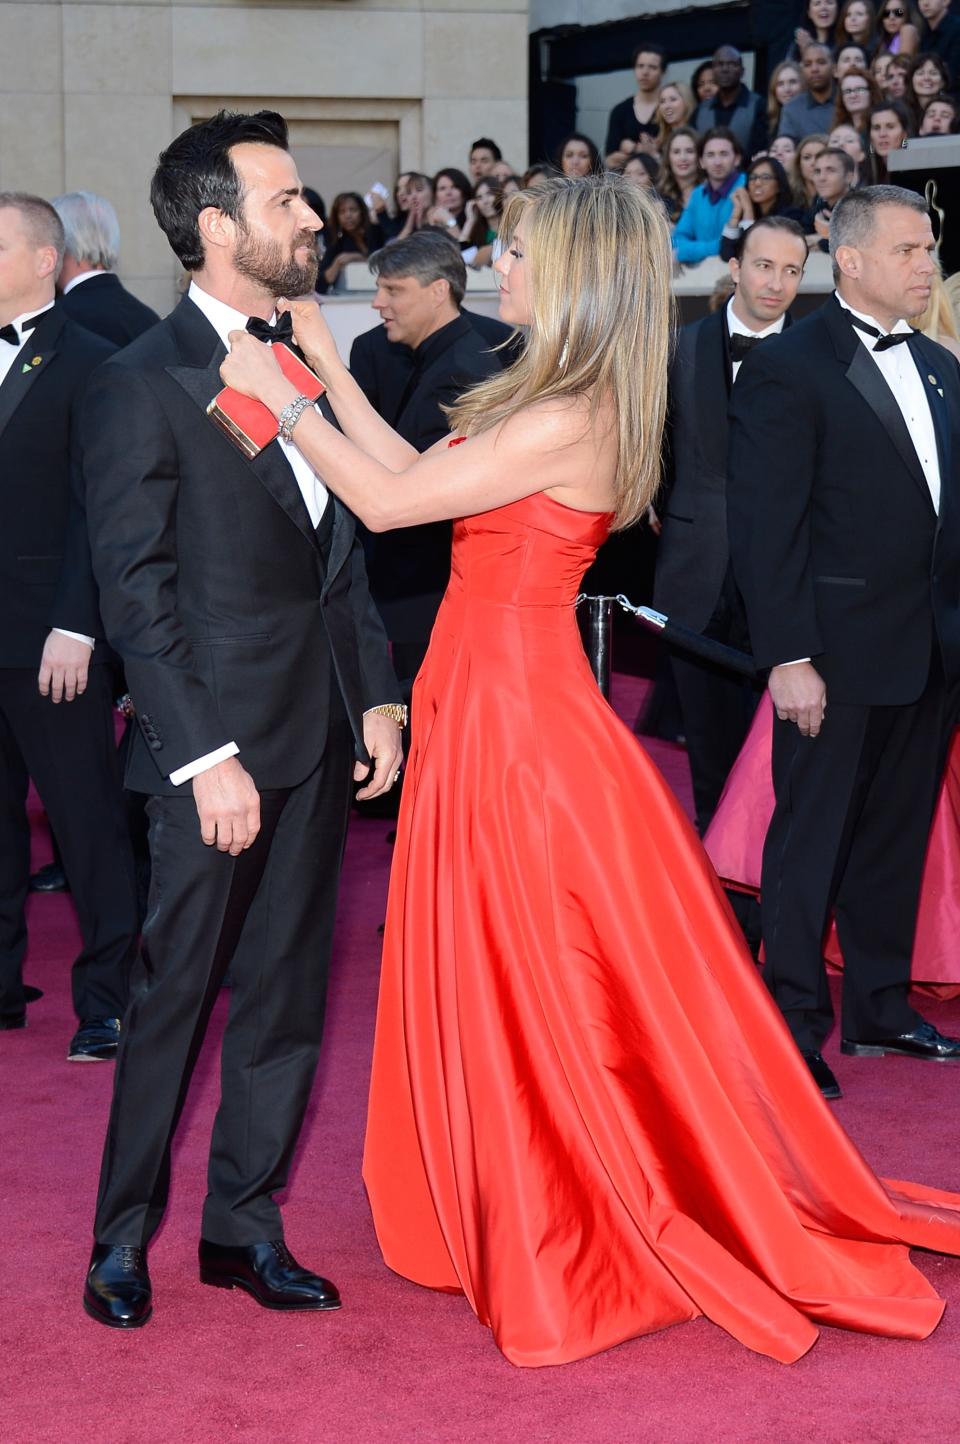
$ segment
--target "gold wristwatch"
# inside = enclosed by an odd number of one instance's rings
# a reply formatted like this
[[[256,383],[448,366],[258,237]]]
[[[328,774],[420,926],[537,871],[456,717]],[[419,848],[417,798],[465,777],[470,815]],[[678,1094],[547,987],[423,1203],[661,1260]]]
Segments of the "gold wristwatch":
[[[408,719],[408,709],[406,705],[397,703],[389,703],[375,706],[367,710],[386,716],[395,722],[402,728],[406,727]]]

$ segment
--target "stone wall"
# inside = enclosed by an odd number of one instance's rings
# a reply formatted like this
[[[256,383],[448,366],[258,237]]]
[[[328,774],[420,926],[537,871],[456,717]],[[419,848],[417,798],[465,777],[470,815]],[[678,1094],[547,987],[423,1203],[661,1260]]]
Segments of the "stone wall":
[[[442,165],[466,166],[469,143],[481,133],[497,138],[509,160],[522,167],[527,159],[527,0],[211,0],[204,5],[185,0],[31,0],[0,5],[0,189],[25,189],[49,196],[76,188],[108,195],[119,210],[122,232],[121,274],[133,291],[163,312],[174,296],[176,265],[148,207],[147,188],[157,154],[176,132],[224,105],[239,109],[277,108],[291,121],[291,144],[303,177],[329,200],[341,188],[364,190],[377,178],[391,186],[398,169],[417,168],[432,173]]]

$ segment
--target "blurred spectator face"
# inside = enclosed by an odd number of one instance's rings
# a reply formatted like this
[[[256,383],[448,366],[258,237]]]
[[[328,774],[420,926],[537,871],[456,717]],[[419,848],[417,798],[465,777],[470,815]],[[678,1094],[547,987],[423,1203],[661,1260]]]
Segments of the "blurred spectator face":
[[[851,302],[856,308],[876,317],[901,317],[907,319],[920,315],[929,303],[936,264],[933,253],[934,242],[929,216],[898,205],[884,205],[876,212],[873,230],[862,245],[838,247],[837,260],[843,275],[855,283],[857,298]]]
[[[837,79],[841,80],[851,69],[867,69],[869,61],[865,50],[860,45],[844,45],[838,52],[835,69]]]
[[[885,93],[888,99],[902,99],[906,94],[907,82],[910,66],[910,60],[897,57],[891,57],[885,88]]]
[[[512,166],[505,160],[495,161],[490,174],[502,183],[505,179],[513,174]]]
[[[362,230],[366,222],[366,217],[354,198],[348,196],[342,199],[336,210],[335,220],[341,231],[350,234],[354,234]]]
[[[797,161],[799,174],[804,183],[812,186],[814,182],[814,168],[817,157],[821,154],[825,147],[822,141],[814,141],[808,140],[799,146]]]
[[[623,174],[626,179],[639,188],[649,190],[653,188],[653,181],[649,171],[638,156],[633,156],[628,159],[623,168]]]
[[[717,85],[715,75],[712,66],[708,66],[700,72],[696,85],[696,98],[699,103],[712,98],[717,92]]]
[[[954,128],[957,118],[957,108],[955,102],[945,97],[938,97],[930,102],[925,111],[919,131],[920,136],[937,135],[945,135],[954,133]]]
[[[707,142],[703,149],[701,157],[701,165],[710,183],[715,187],[722,185],[734,171],[737,165],[737,157],[734,147],[729,141],[715,138]]]
[[[779,71],[775,87],[775,95],[778,102],[782,107],[799,94],[802,88],[802,81],[800,71],[793,64],[784,64]]]
[[[436,178],[435,191],[435,204],[445,208],[455,216],[462,212],[465,206],[467,198],[449,175],[442,173]]]
[[[856,41],[864,41],[869,37],[871,25],[871,12],[867,5],[861,0],[853,0],[847,11],[844,22],[844,27],[846,34]]]
[[[656,91],[660,84],[663,74],[663,63],[660,56],[656,52],[640,51],[634,65],[634,75],[639,90],[645,93]]]
[[[927,22],[935,25],[946,14],[950,7],[950,0],[918,0],[918,7],[922,16]]]
[[[869,84],[862,74],[849,74],[840,81],[840,90],[844,106],[848,114],[854,118],[870,109],[871,105],[871,93]]]
[[[475,185],[483,177],[492,173],[496,162],[493,153],[486,147],[481,146],[473,149],[470,154],[469,161],[469,169],[471,179]]]
[[[914,71],[912,77],[912,88],[918,100],[921,104],[939,93],[944,87],[944,79],[937,61],[933,57],[928,57],[921,62]]]
[[[405,214],[409,210],[410,200],[410,191],[409,187],[410,179],[409,173],[401,173],[398,177],[395,189],[395,197],[398,211]]]
[[[699,164],[696,145],[689,136],[674,136],[669,144],[667,155],[668,166],[676,182],[681,186],[690,182],[698,174]]]
[[[843,124],[834,128],[829,138],[831,148],[839,148],[845,150],[858,165],[865,161],[865,152],[862,137],[854,126]]]
[[[837,0],[810,0],[807,9],[807,16],[812,25],[820,30],[832,30],[838,19],[839,8]]]
[[[802,71],[808,89],[814,96],[827,94],[831,87],[833,76],[833,64],[828,50],[818,45],[809,45],[802,59]]]
[[[491,176],[488,180],[480,182],[476,187],[475,196],[477,209],[484,219],[495,225],[499,217],[500,206],[499,199],[499,185]]]
[[[738,51],[733,46],[721,46],[715,53],[712,61],[714,77],[719,91],[728,93],[737,89],[742,80],[743,68],[742,60]]]
[[[877,53],[870,67],[871,72],[882,93],[887,93],[892,57],[886,50]]]
[[[730,270],[737,287],[736,309],[748,324],[752,322],[762,329],[776,323],[793,303],[802,277],[807,251],[803,238],[762,226],[750,228],[740,263],[731,259]]]
[[[792,137],[786,136],[777,136],[769,148],[769,154],[780,162],[789,175],[795,172],[797,160],[797,149],[796,144]]]
[[[875,153],[884,156],[903,145],[907,137],[900,120],[894,111],[879,110],[873,115],[870,125],[870,143]]]
[[[675,84],[668,84],[661,89],[659,109],[662,120],[669,126],[675,126],[683,123],[686,117],[686,103],[682,94]]]
[[[504,201],[521,190],[521,182],[516,175],[512,174],[504,179],[501,184],[501,194]]]
[[[561,156],[561,170],[564,175],[570,177],[586,176],[592,173],[592,161],[590,151],[584,142],[572,138],[566,143]]]
[[[891,38],[900,32],[909,17],[906,0],[889,0],[878,9],[878,22],[882,35]]]
[[[818,156],[814,165],[814,181],[817,193],[828,207],[832,208],[842,197],[849,188],[847,172],[840,158],[825,152]]]
[[[414,348],[431,332],[437,315],[437,281],[423,286],[415,276],[392,276],[379,278],[372,304],[384,324],[389,341],[402,343]]]
[[[779,187],[777,177],[768,161],[764,158],[755,162],[749,172],[747,186],[749,196],[755,210],[763,214],[776,202]]]

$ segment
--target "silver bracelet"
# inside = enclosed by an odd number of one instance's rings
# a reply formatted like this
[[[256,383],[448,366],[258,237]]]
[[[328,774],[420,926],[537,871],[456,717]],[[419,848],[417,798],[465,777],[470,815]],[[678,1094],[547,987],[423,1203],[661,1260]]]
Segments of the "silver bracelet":
[[[288,443],[292,442],[292,432],[304,411],[313,404],[306,395],[300,394],[291,402],[284,406],[278,417],[279,437]]]

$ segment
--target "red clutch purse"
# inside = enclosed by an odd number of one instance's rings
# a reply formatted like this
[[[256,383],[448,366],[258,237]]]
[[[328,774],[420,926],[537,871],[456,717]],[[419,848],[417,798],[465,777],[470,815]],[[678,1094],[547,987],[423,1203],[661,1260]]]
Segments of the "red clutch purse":
[[[215,423],[243,453],[248,459],[252,459],[278,435],[278,423],[272,412],[262,403],[226,386],[208,404],[207,413]],[[304,395],[314,402],[323,394],[325,387],[316,374],[283,343],[273,343],[272,350],[284,375]]]

